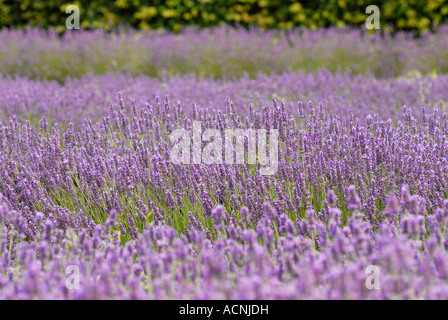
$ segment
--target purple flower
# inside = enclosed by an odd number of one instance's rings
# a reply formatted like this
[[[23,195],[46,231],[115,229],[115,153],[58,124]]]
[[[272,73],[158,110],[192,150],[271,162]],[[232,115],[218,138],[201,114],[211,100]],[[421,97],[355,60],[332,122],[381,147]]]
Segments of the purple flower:
[[[346,200],[347,204],[347,208],[350,210],[359,210],[361,206],[361,200],[355,190],[355,186],[354,185],[350,185],[347,189],[347,196]]]

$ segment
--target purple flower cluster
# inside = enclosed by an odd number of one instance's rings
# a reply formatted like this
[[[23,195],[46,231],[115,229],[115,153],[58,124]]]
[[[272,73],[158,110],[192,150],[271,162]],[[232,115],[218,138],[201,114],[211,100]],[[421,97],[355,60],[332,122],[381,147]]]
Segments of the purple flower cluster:
[[[448,299],[448,75],[448,27],[414,40],[409,34],[374,36],[349,29],[270,31],[219,28],[178,34],[129,31],[107,34],[102,31],[65,33],[62,37],[38,29],[0,30],[0,268],[0,299]],[[227,129],[278,130],[278,153],[277,171],[272,175],[260,175],[260,163],[247,161],[237,164],[190,161],[175,164],[171,160],[173,145],[169,135],[178,130],[193,137],[198,122],[200,130],[213,129],[224,136]],[[241,144],[245,152],[254,151],[260,160],[260,144],[250,149],[248,139]],[[205,148],[208,142],[203,141],[189,146],[193,149]]]
[[[355,75],[349,72],[337,73],[322,70],[314,73],[289,73],[268,76],[260,74],[253,79],[247,77],[231,80],[216,80],[199,78],[194,75],[167,77],[160,80],[143,76],[137,77],[110,74],[101,76],[87,76],[80,79],[68,79],[63,85],[53,81],[37,81],[24,78],[0,77],[0,108],[3,114],[10,117],[15,116],[23,120],[29,120],[34,126],[44,114],[50,123],[58,122],[63,128],[71,122],[78,128],[86,119],[96,121],[102,119],[111,104],[115,104],[117,93],[121,91],[125,109],[131,110],[133,105],[138,109],[144,108],[148,105],[165,104],[164,97],[168,94],[172,103],[179,104],[188,116],[193,116],[193,104],[208,111],[219,110],[226,110],[226,101],[230,99],[238,114],[247,116],[252,108],[258,110],[272,103],[273,98],[285,105],[286,111],[299,118],[309,114],[308,103],[297,104],[298,101],[312,101],[316,104],[322,103],[325,109],[345,120],[351,119],[349,113],[363,121],[372,121],[375,113],[380,120],[392,119],[394,122],[401,118],[403,105],[419,108],[425,105],[446,110],[448,98],[448,75],[440,75],[436,77],[414,74],[404,78],[378,79],[371,75]],[[420,120],[422,115],[418,113],[413,115]]]
[[[151,224],[134,240],[120,246],[120,232],[110,233],[117,225],[116,215],[111,214],[102,227],[98,225],[92,230],[85,229],[78,232],[60,229],[51,217],[42,219],[39,213],[29,220],[22,219],[21,213],[1,207],[1,218],[5,225],[1,235],[0,278],[0,299],[310,299],[411,299],[415,298],[448,299],[448,257],[446,253],[447,242],[445,238],[448,209],[448,201],[444,207],[427,217],[419,213],[412,214],[401,207],[394,219],[384,219],[375,228],[360,212],[355,212],[344,222],[340,219],[343,214],[338,208],[327,208],[320,213],[328,218],[326,223],[311,209],[306,217],[297,219],[297,229],[287,214],[265,215],[256,222],[256,230],[244,227],[244,222],[227,213],[228,220],[212,238],[198,219],[192,218],[184,234],[180,235],[170,226]],[[371,290],[366,287],[366,266],[375,265],[381,267],[380,288]],[[71,288],[67,283],[67,268],[77,269],[78,288]],[[31,223],[35,226],[34,238],[30,241],[28,233]],[[224,212],[221,205],[214,210]],[[425,230],[425,220],[429,229]]]
[[[247,74],[253,78],[260,72],[268,74],[277,74],[302,71],[313,72],[321,68],[333,71],[346,70],[350,69],[355,75],[369,71],[377,77],[386,78],[404,75],[413,70],[418,70],[425,74],[433,72],[442,73],[448,72],[448,63],[446,57],[448,53],[448,27],[441,27],[436,34],[428,33],[415,40],[412,34],[402,33],[395,36],[363,33],[360,29],[322,29],[314,31],[303,29],[297,29],[286,31],[265,31],[258,29],[245,30],[222,27],[212,29],[198,30],[188,30],[179,34],[125,30],[120,32],[108,33],[99,30],[88,32],[79,30],[65,33],[61,38],[54,32],[37,29],[14,30],[4,29],[0,31],[0,74],[17,75],[40,79],[45,78],[63,82],[68,77],[78,77],[88,74],[102,74],[108,72],[115,72],[160,77],[164,75],[188,74],[193,73],[200,77],[207,77],[232,79]]]
[[[143,105],[130,102],[121,94],[98,121],[88,119],[75,125],[69,123],[62,127],[44,117],[36,125],[12,115],[0,125],[0,299],[297,299],[448,299],[448,239],[446,233],[448,214],[448,113],[438,109],[419,108],[416,112],[405,106],[393,120],[384,119],[388,114],[368,113],[360,108],[361,118],[351,112],[342,117],[342,102],[333,109],[325,104],[301,103],[291,107],[274,100],[271,104],[240,111],[230,99],[213,108],[194,105],[186,110],[166,97]],[[260,176],[255,164],[175,165],[170,160],[170,133],[181,127],[191,132],[193,120],[202,122],[203,127],[223,131],[228,128],[269,128],[278,130],[280,139],[278,172],[271,176]],[[297,75],[322,84],[321,77],[328,76],[328,89],[309,86],[324,93],[341,78],[356,87],[356,81],[349,75],[319,73],[313,76]],[[401,103],[403,83],[391,79],[390,87],[378,85],[377,90],[390,91],[390,104]],[[410,88],[420,85],[443,97],[444,77],[440,83],[427,78],[406,84]],[[371,265],[380,269],[378,288],[369,288],[366,270]],[[37,103],[40,92],[38,82],[29,82],[30,100]],[[85,93],[66,110],[75,110],[90,94]],[[274,83],[296,78],[292,75],[272,77]],[[64,88],[52,83],[56,97]],[[17,113],[21,118],[25,113],[13,108],[7,112]],[[257,85],[244,78],[239,84]],[[275,92],[275,85],[259,90]],[[172,83],[183,83],[184,79],[175,77]],[[221,81],[217,88],[231,85]],[[23,99],[12,95],[10,101]],[[5,80],[23,83],[28,80]],[[101,97],[92,95],[101,104]]]

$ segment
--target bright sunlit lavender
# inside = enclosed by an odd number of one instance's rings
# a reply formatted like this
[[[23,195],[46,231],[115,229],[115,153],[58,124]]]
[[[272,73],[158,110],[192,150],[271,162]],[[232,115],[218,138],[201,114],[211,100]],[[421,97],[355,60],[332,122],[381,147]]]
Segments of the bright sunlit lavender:
[[[83,17],[89,6],[80,7],[80,28],[76,28],[76,12],[59,11],[61,26],[49,18],[48,25],[14,23],[14,12],[0,15],[0,238],[0,299],[111,299],[220,300],[339,299],[448,299],[448,26],[412,29],[413,24],[399,26],[387,12],[377,29],[375,17],[359,8],[362,19],[313,27],[312,20],[291,20],[292,25],[263,26],[261,16],[237,26],[226,20],[219,26],[202,21],[183,25],[160,8],[137,15],[125,26],[106,28],[102,22],[88,24]],[[305,4],[290,10],[298,16],[303,8],[307,18],[311,16]]]

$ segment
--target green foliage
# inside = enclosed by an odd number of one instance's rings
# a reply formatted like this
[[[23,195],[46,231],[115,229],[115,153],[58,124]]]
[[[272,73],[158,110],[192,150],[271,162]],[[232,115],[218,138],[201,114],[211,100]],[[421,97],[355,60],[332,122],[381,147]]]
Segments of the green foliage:
[[[283,0],[126,0],[79,0],[70,2],[66,0],[0,0],[0,27],[13,26],[37,25],[55,28],[62,33],[65,29],[65,19],[69,16],[65,12],[66,7],[71,4],[78,5],[81,13],[81,25],[85,28],[100,28],[108,30],[123,24],[146,30],[153,29],[167,29],[176,32],[188,26],[208,27],[223,24],[248,26],[255,25],[264,28],[288,29],[294,27],[304,26],[313,29],[332,26],[341,27],[348,25],[363,25],[368,15],[364,12],[368,5],[377,4],[380,9],[381,26],[385,31],[412,30],[421,33],[448,20],[448,4],[443,0],[387,0],[379,1],[357,0],[309,0],[305,1]]]

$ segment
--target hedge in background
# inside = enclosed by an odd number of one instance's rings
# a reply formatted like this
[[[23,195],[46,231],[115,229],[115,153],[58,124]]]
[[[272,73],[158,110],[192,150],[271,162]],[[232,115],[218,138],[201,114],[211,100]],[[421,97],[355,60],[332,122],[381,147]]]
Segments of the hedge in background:
[[[255,25],[265,28],[275,28],[286,29],[294,27],[303,26],[313,29],[320,27],[355,25],[362,25],[367,17],[365,10],[368,5],[377,4],[381,11],[381,28],[386,31],[405,30],[414,30],[421,33],[448,20],[448,4],[443,0],[389,0],[379,1],[357,0],[312,0],[304,1],[282,0],[118,0],[80,0],[76,1],[58,0],[0,0],[0,27],[11,26],[39,25],[45,27],[53,27],[60,32],[65,31],[66,7],[71,4],[79,5],[81,12],[81,25],[85,28],[100,28],[109,30],[121,24],[125,24],[142,29],[165,29],[176,31],[192,25],[206,27],[224,24],[248,26]]]

